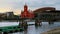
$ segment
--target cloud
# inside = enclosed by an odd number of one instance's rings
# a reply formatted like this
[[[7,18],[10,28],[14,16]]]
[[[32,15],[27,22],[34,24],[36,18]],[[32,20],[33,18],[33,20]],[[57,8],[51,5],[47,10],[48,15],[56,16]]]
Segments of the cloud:
[[[19,9],[23,9],[24,4],[26,3],[29,7],[29,8],[33,10],[34,9],[41,7],[50,6],[57,7],[55,8],[60,9],[59,7],[60,5],[60,0],[0,0],[0,8],[8,8]]]

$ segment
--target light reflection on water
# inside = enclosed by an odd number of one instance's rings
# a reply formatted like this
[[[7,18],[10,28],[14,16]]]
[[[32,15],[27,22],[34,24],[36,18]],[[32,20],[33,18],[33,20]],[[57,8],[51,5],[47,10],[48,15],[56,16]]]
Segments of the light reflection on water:
[[[27,30],[25,30],[22,32],[10,33],[13,34],[39,34],[47,31],[55,28],[60,27],[60,22],[56,22],[53,24],[49,25],[48,22],[42,22],[42,26],[37,26],[37,27],[34,25],[32,25],[28,26]],[[31,23],[33,22],[28,22]]]

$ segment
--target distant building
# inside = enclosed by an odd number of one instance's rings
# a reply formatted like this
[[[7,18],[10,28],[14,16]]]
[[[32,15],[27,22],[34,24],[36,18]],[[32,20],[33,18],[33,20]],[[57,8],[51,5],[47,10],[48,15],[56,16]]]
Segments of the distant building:
[[[44,8],[39,8],[33,11],[35,13],[40,12],[38,13],[45,11],[53,11],[57,10],[53,7],[42,7]]]
[[[50,20],[50,19],[53,20],[60,19],[60,10],[57,10],[53,7],[43,7],[45,8],[40,8],[34,11],[33,11],[35,15],[35,18],[43,20],[41,19],[45,20],[47,19]]]
[[[0,13],[0,20],[5,18],[6,17],[6,13]]]
[[[28,7],[25,3],[24,8],[24,10],[21,14],[21,18],[34,18],[34,14],[33,13],[28,11]]]
[[[13,17],[14,16],[13,12],[8,12],[6,13],[7,17]]]

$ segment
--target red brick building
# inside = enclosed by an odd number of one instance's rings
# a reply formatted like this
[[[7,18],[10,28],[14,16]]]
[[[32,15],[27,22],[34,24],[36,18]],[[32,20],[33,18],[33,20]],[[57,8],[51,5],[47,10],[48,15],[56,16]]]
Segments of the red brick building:
[[[28,11],[28,7],[25,3],[24,8],[24,12],[21,13],[21,18],[34,18],[34,14],[33,13]]]

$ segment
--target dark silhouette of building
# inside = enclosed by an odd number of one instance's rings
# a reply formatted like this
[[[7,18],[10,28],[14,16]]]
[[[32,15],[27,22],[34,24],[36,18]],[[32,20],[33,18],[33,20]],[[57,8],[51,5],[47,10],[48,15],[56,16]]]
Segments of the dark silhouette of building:
[[[35,15],[35,18],[42,20],[54,20],[52,21],[60,20],[60,10],[57,10],[53,7],[43,7],[45,8],[40,8],[33,11]]]
[[[10,17],[11,19],[14,15],[13,12],[6,12],[7,18]]]
[[[53,7],[42,7],[44,8],[39,8],[33,11],[34,13],[46,11],[52,11],[57,10]]]

